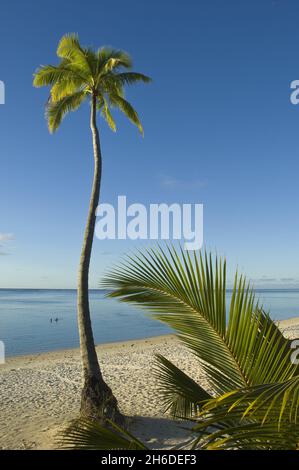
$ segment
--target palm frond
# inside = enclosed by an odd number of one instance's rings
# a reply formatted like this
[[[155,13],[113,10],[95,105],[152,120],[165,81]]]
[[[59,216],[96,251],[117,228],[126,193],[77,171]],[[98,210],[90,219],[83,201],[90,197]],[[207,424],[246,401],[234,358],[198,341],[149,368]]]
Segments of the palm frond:
[[[104,118],[109,126],[112,130],[112,131],[116,132],[116,125],[106,100],[104,98],[103,103],[103,104],[101,107],[101,113]]]
[[[243,418],[253,418],[257,419],[263,424],[270,420],[274,420],[279,428],[282,421],[297,424],[299,415],[299,376],[295,376],[287,381],[253,386],[248,388],[236,390],[219,397],[209,400],[203,407],[202,415],[206,417],[206,414],[211,412],[216,419],[226,416],[230,417],[236,413]],[[207,419],[205,425],[209,425]]]
[[[38,87],[53,85],[62,80],[68,80],[72,81],[77,80],[84,80],[77,71],[68,67],[64,64],[60,64],[59,66],[48,65],[40,66],[37,70],[34,75],[33,86]]]
[[[206,392],[203,388],[166,358],[159,354],[156,354],[156,366],[153,371],[153,374],[157,381],[157,389],[161,396],[161,402],[163,403],[165,412],[169,411],[174,417],[190,417],[195,414],[197,414],[202,407],[203,402],[211,398],[210,394]]]
[[[153,80],[151,78],[143,74],[134,72],[125,72],[121,73],[118,73],[114,75],[116,80],[122,84],[123,85],[131,85],[136,83],[138,82],[149,83]]]
[[[126,430],[118,426],[114,423],[110,421],[107,422],[110,427],[104,426],[95,421],[83,420],[82,419],[73,422],[61,435],[57,440],[58,445],[65,450],[143,450],[148,448],[144,444]]]
[[[179,252],[169,247],[164,250],[159,247],[127,257],[124,263],[109,272],[102,285],[112,290],[110,296],[145,308],[155,313],[154,317],[167,324],[176,331],[179,338],[198,359],[200,365],[205,372],[214,395],[220,395],[233,390],[263,383],[286,380],[295,374],[297,368],[290,360],[291,350],[289,341],[283,337],[275,324],[257,303],[254,294],[242,276],[236,275],[229,312],[228,323],[226,317],[226,263],[216,258],[214,262],[210,256],[194,252],[193,257],[181,249]]]
[[[49,100],[46,110],[46,116],[48,123],[49,129],[51,133],[55,132],[58,128],[64,116],[71,111],[75,111],[79,107],[86,97],[85,91],[81,91],[76,92],[71,95],[66,96],[59,100],[60,101],[55,101]]]
[[[144,134],[142,125],[139,119],[139,117],[137,111],[133,108],[131,104],[122,97],[116,94],[112,93],[110,94],[109,95],[109,100],[112,106],[116,107],[122,111],[128,118],[131,122],[137,126],[139,130],[142,135]]]
[[[198,417],[198,424],[192,429],[197,432],[214,428],[216,430],[207,434],[204,446],[208,448],[227,448],[232,445],[238,445],[238,448],[250,445],[257,449],[262,445],[272,449],[289,441],[288,448],[295,448],[299,443],[299,375],[284,382],[257,385],[249,388],[236,390],[214,399],[209,400],[204,404],[201,412]]]
[[[51,93],[51,100],[54,102],[59,101],[69,95],[72,95],[77,92],[84,91],[87,93],[91,93],[90,88],[84,84],[82,86],[82,80],[75,78],[63,78],[55,83],[51,88],[50,95]]]
[[[104,75],[110,72],[116,68],[120,66],[123,66],[122,60],[114,57],[109,58],[107,61],[103,66],[101,71],[101,75]]]
[[[60,41],[58,45],[57,52],[57,56],[63,59],[66,59],[71,60],[78,55],[84,55],[84,53],[79,41],[78,35],[75,33],[68,33],[63,36]]]
[[[89,48],[85,48],[81,47],[79,40],[78,35],[74,33],[70,33],[63,36],[60,41],[57,50],[57,54],[61,59],[68,60],[70,63],[86,73],[89,72],[91,78],[95,73],[97,62],[97,57],[93,50]]]
[[[299,435],[298,426],[287,423],[279,430],[274,422],[270,422],[263,425],[256,421],[252,422],[247,420],[242,424],[233,423],[228,429],[223,429],[220,431],[208,432],[193,441],[193,449],[198,448],[202,450],[279,450],[298,450]]]
[[[128,257],[124,264],[110,272],[105,279],[103,285],[108,288],[112,289],[110,296],[117,297],[123,301],[140,305],[145,308],[156,313],[154,317],[166,323],[177,332],[179,337],[190,350],[197,356],[213,384],[214,391],[221,393],[239,387],[246,386],[246,381],[244,376],[224,339],[225,335],[226,316],[225,299],[225,264],[218,264],[215,276],[212,271],[211,261],[206,258],[205,263],[202,257],[196,258],[194,267],[190,261],[188,270],[184,269],[184,265],[174,249],[167,248],[164,252],[163,248],[151,249],[144,253],[139,253],[132,257]]]
[[[116,70],[120,67],[129,68],[132,66],[132,61],[130,55],[124,51],[115,49],[105,46],[98,50],[97,54],[98,64],[97,74],[99,77],[109,72],[114,69]]]

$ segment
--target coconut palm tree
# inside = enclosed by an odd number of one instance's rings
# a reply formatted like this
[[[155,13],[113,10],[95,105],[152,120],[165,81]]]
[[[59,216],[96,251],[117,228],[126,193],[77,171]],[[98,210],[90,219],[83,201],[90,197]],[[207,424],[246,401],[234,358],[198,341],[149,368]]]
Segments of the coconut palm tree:
[[[57,53],[60,62],[56,65],[49,65],[41,66],[34,75],[34,87],[50,86],[50,95],[46,108],[46,116],[50,133],[58,129],[64,116],[71,111],[77,110],[84,101],[88,100],[90,104],[90,124],[92,136],[94,163],[94,175],[90,202],[79,267],[77,303],[79,332],[84,382],[81,399],[81,417],[87,417],[98,418],[104,416],[117,420],[121,419],[116,400],[111,390],[105,382],[100,369],[95,347],[90,316],[88,284],[89,270],[95,226],[96,218],[96,210],[99,200],[102,171],[102,160],[99,131],[97,125],[97,111],[99,111],[112,130],[117,130],[110,108],[116,108],[123,112],[139,130],[143,134],[142,126],[137,113],[130,103],[124,97],[124,86],[134,84],[138,82],[150,82],[149,77],[129,70],[132,64],[129,55],[125,52],[104,47],[95,51],[90,48],[81,46],[77,35],[73,34],[63,36],[58,46]]]

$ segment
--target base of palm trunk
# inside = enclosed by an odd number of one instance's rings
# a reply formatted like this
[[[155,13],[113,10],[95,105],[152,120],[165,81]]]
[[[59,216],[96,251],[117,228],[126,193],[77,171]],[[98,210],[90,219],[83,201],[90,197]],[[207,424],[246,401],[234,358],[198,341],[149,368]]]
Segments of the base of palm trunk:
[[[92,376],[85,380],[81,395],[81,405],[80,412],[81,418],[85,418],[95,420],[104,421],[108,419],[120,425],[124,426],[125,422],[125,417],[119,412],[117,401],[110,388],[102,379]]]

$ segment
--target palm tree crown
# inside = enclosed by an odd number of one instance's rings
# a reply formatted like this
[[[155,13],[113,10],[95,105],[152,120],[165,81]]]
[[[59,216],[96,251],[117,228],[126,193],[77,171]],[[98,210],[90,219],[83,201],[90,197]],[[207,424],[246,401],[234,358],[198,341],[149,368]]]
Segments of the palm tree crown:
[[[116,125],[109,108],[117,108],[124,113],[139,130],[143,135],[143,129],[136,111],[124,97],[124,85],[129,85],[139,81],[149,82],[150,78],[142,74],[130,71],[121,71],[132,68],[132,63],[129,55],[122,51],[103,47],[94,52],[91,48],[81,47],[77,34],[68,34],[63,37],[58,45],[57,54],[61,61],[57,66],[51,65],[41,66],[34,75],[34,87],[51,86],[51,90],[46,112],[47,119],[50,132],[55,132],[59,127],[64,116],[70,111],[74,111],[88,98],[95,100],[98,109],[112,130],[116,132]]]

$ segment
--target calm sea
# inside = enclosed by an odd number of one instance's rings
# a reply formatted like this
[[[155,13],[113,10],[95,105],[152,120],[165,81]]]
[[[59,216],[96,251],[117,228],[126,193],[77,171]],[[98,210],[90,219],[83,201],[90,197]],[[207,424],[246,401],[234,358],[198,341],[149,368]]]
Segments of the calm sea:
[[[0,340],[5,342],[6,356],[11,356],[78,347],[79,343],[78,338],[76,318],[76,290],[41,290],[19,289],[0,289]],[[95,339],[96,343],[101,343],[135,339],[149,337],[169,333],[169,328],[157,321],[151,319],[141,310],[114,300],[105,298],[105,292],[93,289],[90,294],[92,317]],[[257,290],[257,295],[266,309],[271,311],[272,319],[284,319],[299,316],[299,290],[284,290]]]

